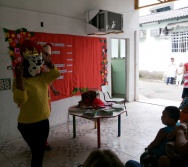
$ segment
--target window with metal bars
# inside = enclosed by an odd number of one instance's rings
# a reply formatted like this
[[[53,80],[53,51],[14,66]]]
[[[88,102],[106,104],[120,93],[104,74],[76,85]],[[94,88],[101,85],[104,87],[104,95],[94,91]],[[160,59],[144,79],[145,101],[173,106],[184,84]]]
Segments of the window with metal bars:
[[[172,52],[188,52],[188,31],[183,31],[181,32],[173,32],[171,35],[172,48]]]

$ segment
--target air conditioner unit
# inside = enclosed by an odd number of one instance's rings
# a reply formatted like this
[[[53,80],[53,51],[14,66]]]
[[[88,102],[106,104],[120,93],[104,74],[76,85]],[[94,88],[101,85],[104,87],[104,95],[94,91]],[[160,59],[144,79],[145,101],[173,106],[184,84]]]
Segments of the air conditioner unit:
[[[161,32],[160,37],[162,39],[170,39],[171,37],[169,30],[168,31],[167,26],[163,28],[161,28]]]
[[[139,33],[139,38],[142,39],[146,38],[146,30],[140,30]]]
[[[122,33],[123,31],[123,15],[119,13],[116,13],[105,10],[97,10],[99,9],[87,12],[86,13],[86,34],[90,35],[91,34],[100,34],[117,33]]]
[[[160,36],[161,32],[161,28],[156,28],[158,29],[151,29],[150,32],[150,36],[155,37]]]

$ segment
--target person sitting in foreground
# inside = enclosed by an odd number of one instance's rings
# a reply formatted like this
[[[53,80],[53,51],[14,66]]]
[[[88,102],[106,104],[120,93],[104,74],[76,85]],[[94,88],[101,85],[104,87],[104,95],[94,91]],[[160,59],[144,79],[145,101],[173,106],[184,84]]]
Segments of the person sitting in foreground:
[[[80,167],[124,167],[124,164],[123,163],[114,152],[109,149],[105,149],[103,150],[96,150],[92,151],[86,160],[85,160],[84,164],[79,166]]]
[[[169,106],[165,108],[162,114],[162,115],[161,119],[163,124],[167,126],[165,127],[160,129],[157,134],[154,140],[149,144],[147,148],[145,148],[145,152],[141,155],[140,160],[140,164],[137,162],[136,162],[133,160],[128,161],[125,165],[127,167],[137,167],[142,166],[146,167],[148,166],[157,167],[158,162],[159,158],[163,155],[166,155],[166,143],[168,142],[167,135],[173,131],[175,130],[176,124],[178,120],[180,115],[180,111],[177,107],[173,106]]]
[[[167,157],[169,156],[164,156],[160,157],[158,167],[188,167],[188,159],[187,161],[188,153],[188,141],[186,137],[187,132],[188,128],[188,124],[181,124],[180,126],[176,127],[176,130],[171,134],[176,136],[175,140],[175,144],[177,152],[182,158],[174,159]],[[170,137],[172,137],[171,135]]]

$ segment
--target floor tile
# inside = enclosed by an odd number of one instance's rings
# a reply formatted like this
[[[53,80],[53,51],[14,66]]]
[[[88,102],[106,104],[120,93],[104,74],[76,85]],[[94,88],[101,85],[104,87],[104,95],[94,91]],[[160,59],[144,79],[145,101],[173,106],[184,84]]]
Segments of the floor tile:
[[[128,115],[122,114],[121,119],[121,135],[122,136],[118,137],[118,121],[117,117],[108,119],[101,119],[101,149],[110,149],[114,151],[119,157],[123,163],[131,159],[139,161],[140,155],[143,153],[144,149],[154,138],[159,129],[164,126],[161,122],[161,114],[164,109],[164,106],[154,105],[141,102],[131,102],[126,104]],[[84,162],[89,155],[92,150],[98,149],[97,140],[97,129],[94,128],[94,122],[90,120],[81,118],[76,118],[76,138],[73,138],[73,127],[71,119],[67,124],[62,124],[58,126],[51,128],[49,134],[48,141],[52,149],[52,150],[45,152],[43,167],[76,167]],[[18,138],[6,142],[0,143],[0,160],[4,167],[30,167],[31,153],[29,148],[23,139],[24,138]]]

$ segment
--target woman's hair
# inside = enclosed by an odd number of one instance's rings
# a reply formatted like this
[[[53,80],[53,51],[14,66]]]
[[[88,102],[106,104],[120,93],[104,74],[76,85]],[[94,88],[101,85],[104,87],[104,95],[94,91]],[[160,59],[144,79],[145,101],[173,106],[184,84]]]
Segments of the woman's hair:
[[[108,149],[104,149],[106,150],[96,150],[92,151],[86,160],[83,165],[83,167],[124,167],[124,165],[115,153]]]
[[[26,40],[22,42],[20,46],[20,54],[23,58],[25,56],[24,53],[27,49],[31,52],[33,52],[36,48],[36,50],[38,53],[38,54],[42,52],[43,48],[42,50],[42,46],[31,40]],[[27,53],[27,56],[31,56],[33,55],[28,55]]]
[[[169,115],[170,118],[173,119],[177,122],[179,119],[180,115],[180,111],[177,107],[173,106],[167,106],[165,109],[165,110]]]

